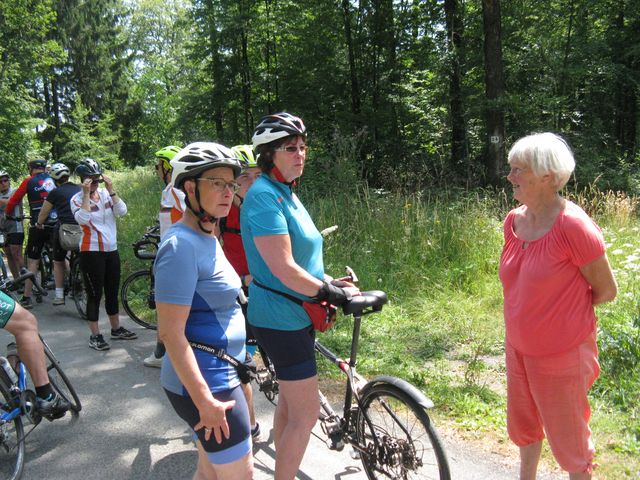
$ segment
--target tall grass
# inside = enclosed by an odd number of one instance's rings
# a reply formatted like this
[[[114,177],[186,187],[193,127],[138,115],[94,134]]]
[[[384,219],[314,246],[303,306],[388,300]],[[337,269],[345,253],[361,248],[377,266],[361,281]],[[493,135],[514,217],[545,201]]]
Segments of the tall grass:
[[[380,314],[365,317],[360,344],[359,369],[364,375],[390,374],[402,377],[422,388],[437,404],[434,413],[440,423],[450,423],[469,436],[480,435],[507,445],[505,430],[502,294],[497,272],[503,238],[502,221],[512,202],[504,192],[482,191],[467,192],[451,191],[405,195],[373,190],[360,185],[343,194],[346,189],[333,189],[331,195],[321,195],[305,189],[299,193],[319,229],[336,224],[340,228],[324,240],[325,271],[337,277],[346,265],[353,267],[359,276],[361,288],[386,290],[390,301]],[[567,194],[594,216],[604,231],[611,261],[619,283],[619,299],[598,309],[602,373],[592,392],[594,410],[593,425],[601,466],[597,478],[637,478],[640,469],[640,306],[638,302],[640,261],[640,223],[636,215],[637,199],[589,188]],[[119,222],[119,239],[124,275],[142,264],[132,256],[130,245],[157,216],[160,187],[150,168],[115,174],[115,187],[129,205],[129,215]],[[351,327],[350,318],[342,318],[335,328],[323,335],[323,341],[342,354],[348,356]],[[330,375],[328,367],[321,375]]]

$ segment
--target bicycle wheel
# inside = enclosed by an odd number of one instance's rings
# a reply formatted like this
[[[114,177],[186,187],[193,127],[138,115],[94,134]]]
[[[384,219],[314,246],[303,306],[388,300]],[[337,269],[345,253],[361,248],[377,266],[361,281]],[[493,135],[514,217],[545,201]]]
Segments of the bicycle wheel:
[[[17,480],[21,476],[23,468],[25,451],[24,438],[24,430],[21,416],[18,416],[11,421],[7,422],[0,421],[0,478],[10,480]],[[6,413],[14,408],[8,405],[12,405],[10,394],[4,385],[0,384],[0,413]]]
[[[378,383],[369,389],[365,388],[362,399],[362,409],[358,411],[356,419],[357,441],[364,450],[360,452],[363,465],[369,479],[418,479],[423,480],[434,479],[449,480],[450,476],[448,464],[443,447],[424,408],[400,388],[388,383]]]
[[[40,284],[43,289],[48,290],[55,288],[55,283],[53,277],[53,269],[52,254],[49,246],[45,244],[42,249],[40,262],[39,263],[40,280]]]
[[[54,390],[66,400],[70,404],[72,412],[76,414],[81,411],[82,407],[80,400],[74,388],[66,375],[62,369],[59,362],[48,345],[42,337],[40,337],[42,342],[45,354],[49,361],[47,368],[50,383]]]
[[[80,268],[79,256],[75,256],[71,264],[70,273],[70,290],[77,310],[82,319],[87,320],[87,297],[82,272]]]
[[[149,270],[141,270],[135,272],[128,277],[124,282],[121,289],[121,300],[125,311],[133,321],[142,326],[149,329],[157,330],[157,317],[155,303],[155,298],[153,280],[153,276]]]

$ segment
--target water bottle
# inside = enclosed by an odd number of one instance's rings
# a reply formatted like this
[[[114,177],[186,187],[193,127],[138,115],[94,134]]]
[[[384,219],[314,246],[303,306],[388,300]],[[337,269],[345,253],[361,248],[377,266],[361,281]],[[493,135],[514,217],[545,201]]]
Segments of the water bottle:
[[[0,356],[0,374],[4,383],[8,386],[14,385],[18,382],[18,378],[15,372],[11,366],[7,358]]]

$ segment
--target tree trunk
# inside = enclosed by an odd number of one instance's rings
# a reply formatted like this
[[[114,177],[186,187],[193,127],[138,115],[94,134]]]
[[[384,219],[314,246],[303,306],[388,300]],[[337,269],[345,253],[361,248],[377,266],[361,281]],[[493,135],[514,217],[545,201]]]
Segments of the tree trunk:
[[[342,0],[343,15],[345,32],[345,39],[347,44],[351,86],[351,110],[355,118],[359,117],[361,106],[360,93],[356,68],[353,41],[351,29],[351,19],[350,0]]]
[[[458,0],[445,0],[444,4],[448,44],[451,61],[451,66],[449,78],[451,134],[451,171],[459,178],[464,178],[468,173],[468,154],[466,134],[466,122],[464,116],[464,104],[462,90],[462,74],[461,60],[463,53],[463,25],[461,7]]]
[[[567,78],[567,70],[569,57],[571,50],[571,46],[574,20],[575,16],[575,6],[572,0],[569,5],[570,11],[565,42],[563,62],[559,80],[558,95],[560,98],[564,98]],[[563,113],[561,105],[556,114],[556,128],[558,131],[562,130],[563,124]]]
[[[637,55],[629,54],[630,45],[638,45],[637,25],[631,24],[625,28],[625,1],[620,1],[619,10],[615,22],[615,27],[620,36],[613,49],[614,64],[621,63],[623,68],[619,68],[615,88],[614,133],[622,154],[626,159],[634,160],[637,150],[636,144],[638,115],[637,108],[637,90],[632,75],[638,73]]]
[[[487,132],[486,147],[484,158],[485,174],[485,182],[490,185],[498,185],[500,166],[504,161],[504,113],[501,102],[504,92],[504,78],[501,41],[501,25],[500,4],[499,0],[483,0],[484,50],[485,74],[485,89],[487,104],[485,115]]]
[[[246,7],[244,0],[241,4],[242,17],[243,21],[241,31],[241,41],[242,70],[241,72],[244,119],[245,137],[250,138],[254,125],[254,121],[251,106],[251,87],[250,66],[248,52],[248,36],[246,27],[248,26]]]

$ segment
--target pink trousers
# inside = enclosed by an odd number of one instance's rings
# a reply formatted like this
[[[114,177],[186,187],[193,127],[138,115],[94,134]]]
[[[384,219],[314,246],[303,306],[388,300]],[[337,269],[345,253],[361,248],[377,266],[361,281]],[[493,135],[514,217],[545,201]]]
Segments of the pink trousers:
[[[589,422],[591,411],[586,394],[600,373],[595,332],[582,343],[569,351],[554,355],[538,357],[522,355],[507,342],[505,347],[507,376],[507,427],[510,438],[517,446],[524,446],[541,441],[546,435],[552,451],[560,466],[570,473],[591,472],[595,449],[591,437]]]

